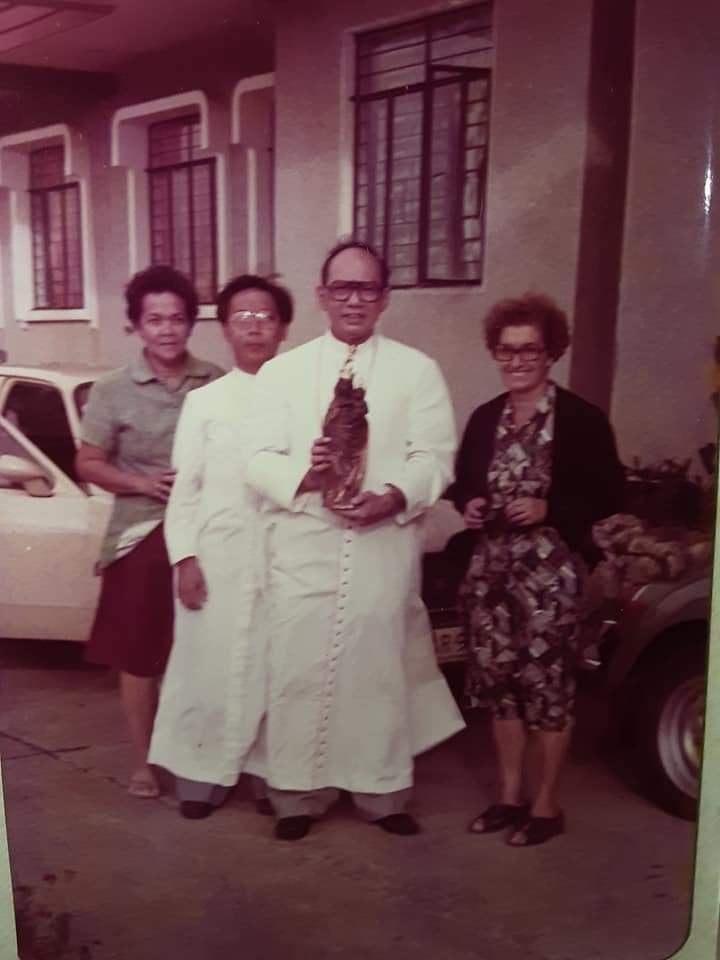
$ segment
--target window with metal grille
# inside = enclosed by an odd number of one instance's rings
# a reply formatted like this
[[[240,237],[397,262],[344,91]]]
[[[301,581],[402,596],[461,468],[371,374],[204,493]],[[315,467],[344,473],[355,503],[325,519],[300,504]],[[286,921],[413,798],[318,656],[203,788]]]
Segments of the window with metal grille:
[[[197,159],[200,142],[200,121],[198,116],[187,116],[151,124],[148,133],[149,160],[148,165],[150,209],[151,261],[153,265],[170,265],[183,272],[194,281],[201,303],[214,303],[217,286],[217,243],[215,159]]]
[[[64,146],[52,146],[31,151],[29,155],[29,170],[34,302],[34,309],[74,309],[83,307],[82,246],[81,232],[80,184],[64,182]]]
[[[390,265],[392,286],[397,287],[479,283],[482,279],[484,252],[484,230],[492,45],[492,2],[486,2],[394,27],[358,34],[356,42],[354,227],[356,235],[380,249]]]

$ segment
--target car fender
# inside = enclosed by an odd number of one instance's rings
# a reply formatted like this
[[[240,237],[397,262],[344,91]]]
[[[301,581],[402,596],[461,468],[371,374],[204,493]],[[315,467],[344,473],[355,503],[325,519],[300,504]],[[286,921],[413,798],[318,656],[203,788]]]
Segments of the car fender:
[[[710,610],[710,594],[711,586],[710,573],[678,583],[665,583],[649,584],[638,591],[619,619],[617,627],[617,644],[607,672],[608,687],[617,688],[621,686],[635,667],[639,659],[659,636],[686,623],[708,622]]]

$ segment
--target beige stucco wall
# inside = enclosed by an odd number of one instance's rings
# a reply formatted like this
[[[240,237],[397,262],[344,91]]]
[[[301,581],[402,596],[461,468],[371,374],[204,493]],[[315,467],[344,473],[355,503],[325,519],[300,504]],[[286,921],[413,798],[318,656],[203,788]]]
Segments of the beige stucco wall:
[[[383,324],[387,333],[434,355],[450,381],[459,421],[462,425],[473,406],[497,393],[500,385],[482,344],[479,317],[497,298],[533,288],[552,294],[568,309],[572,308],[586,130],[585,122],[590,18],[590,0],[556,0],[551,4],[539,4],[531,0],[505,0],[495,5],[496,53],[493,82],[485,281],[481,288],[451,288],[395,291]],[[291,342],[303,341],[323,329],[323,320],[315,308],[313,289],[323,255],[339,234],[349,232],[351,221],[350,166],[350,31],[397,21],[452,7],[448,3],[424,6],[415,0],[367,0],[361,5],[349,2],[284,3],[278,26],[276,62],[277,128],[277,264],[298,297],[298,317]],[[560,364],[557,377],[564,383],[567,365]],[[562,37],[562,55],[558,55],[558,37]]]
[[[196,57],[197,50],[179,49],[136,59],[118,76],[118,94],[93,108],[67,101],[63,113],[53,118],[55,123],[65,123],[80,132],[89,149],[91,210],[98,308],[94,323],[57,321],[19,325],[14,314],[11,285],[12,253],[8,244],[8,191],[0,188],[0,318],[0,348],[7,350],[9,362],[35,364],[62,361],[121,366],[138,350],[137,337],[127,334],[122,291],[130,272],[126,170],[111,165],[111,127],[113,112],[125,106],[196,89],[206,93],[221,134],[217,146],[227,166],[227,205],[232,212],[233,235],[228,238],[228,266],[230,275],[247,269],[244,214],[247,193],[243,149],[231,143],[231,106],[234,87],[243,77],[272,71],[272,52],[265,41],[245,31],[243,35],[247,48],[241,60],[224,39],[216,50],[209,41],[205,48],[208,56]],[[199,320],[191,344],[193,351],[229,368],[231,360],[215,321]],[[41,124],[28,111],[23,128],[29,130]]]
[[[529,0],[503,0],[496,5],[485,277],[482,287],[396,291],[383,321],[384,332],[433,354],[448,377],[460,429],[474,406],[492,397],[500,388],[494,367],[485,354],[479,321],[484,311],[498,298],[535,288],[551,294],[569,311],[573,305],[585,146],[591,0],[556,0],[550,5]],[[315,336],[325,325],[315,305],[314,288],[323,255],[339,235],[350,232],[352,211],[352,31],[402,21],[457,6],[447,2],[424,5],[416,0],[335,1],[279,2],[275,43],[276,115],[275,267],[296,296],[298,310],[288,347]],[[240,77],[273,69],[271,53],[257,50],[232,60],[172,54],[131,65],[122,77],[120,95],[90,111],[69,105],[65,116],[55,118],[79,128],[89,143],[92,167],[92,207],[99,302],[98,325],[57,323],[20,328],[5,307],[6,329],[0,334],[13,362],[41,363],[61,359],[117,364],[125,362],[137,348],[136,340],[124,331],[122,291],[129,269],[125,170],[110,167],[110,119],[114,110],[127,104],[192,89],[203,89],[225,117],[229,140],[231,90]],[[235,231],[230,242],[232,271],[245,270],[244,248],[236,230],[242,229],[245,198],[242,157],[228,144],[231,220]],[[195,352],[228,366],[229,357],[215,322],[199,322],[192,343]],[[440,540],[453,523],[443,508],[439,512]],[[566,383],[567,359],[558,365],[557,380]]]
[[[531,0],[504,0],[496,9],[496,59],[493,86],[485,280],[482,287],[396,291],[384,322],[386,332],[434,354],[449,378],[461,425],[472,407],[498,391],[497,377],[482,347],[479,317],[496,298],[534,287],[549,292],[568,308],[572,307],[584,152],[590,0],[560,0],[542,8]],[[351,224],[351,176],[350,31],[450,8],[448,3],[425,7],[412,0],[370,0],[360,8],[354,2],[289,3],[280,4],[276,42],[276,266],[298,299],[298,314],[289,345],[304,341],[324,327],[315,307],[313,290],[322,256],[339,234],[349,232]],[[132,66],[121,80],[121,94],[92,111],[68,109],[57,121],[72,123],[88,139],[92,168],[92,205],[99,307],[97,330],[79,322],[18,326],[6,305],[3,337],[12,361],[40,363],[56,359],[121,363],[135,350],[135,341],[124,332],[121,291],[128,274],[125,170],[110,167],[110,118],[117,107],[186,89],[202,88],[225,115],[229,139],[231,88],[251,64],[246,56],[233,64],[196,60],[184,63],[181,87],[172,66],[179,56],[168,54],[165,69],[159,61]],[[217,360],[228,359],[214,323],[199,323],[194,339],[194,350]],[[239,176],[242,163],[227,145],[233,219],[246,198]],[[231,240],[232,270],[245,269],[236,233]],[[557,57],[557,36],[564,37],[564,56]],[[558,365],[558,379],[565,382],[566,363]],[[267,58],[255,68],[268,70]]]
[[[638,0],[632,140],[617,345],[618,349],[612,409],[620,444],[628,459],[637,455],[644,463],[667,457],[689,458],[704,443],[714,439],[715,424],[708,399],[707,369],[712,353],[714,338],[720,331],[717,291],[708,281],[713,261],[717,262],[717,197],[711,193],[717,190],[717,172],[712,167],[719,148],[717,122],[713,131],[713,111],[717,81],[717,50],[713,40],[720,25],[720,9],[716,3],[697,0],[687,10],[668,0]]]

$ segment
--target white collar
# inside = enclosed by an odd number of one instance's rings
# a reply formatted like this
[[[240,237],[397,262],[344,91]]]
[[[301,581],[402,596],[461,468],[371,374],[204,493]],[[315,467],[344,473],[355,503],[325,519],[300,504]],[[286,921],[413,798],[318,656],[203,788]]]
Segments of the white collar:
[[[250,380],[254,379],[255,375],[241,369],[236,365],[230,370],[228,375],[233,376],[234,379],[250,379]]]
[[[329,329],[324,336],[326,345],[331,352],[339,357],[344,358],[347,354],[350,346],[347,342],[339,340]],[[375,331],[369,338],[357,346],[355,357],[358,359],[373,351],[378,339],[378,335]]]

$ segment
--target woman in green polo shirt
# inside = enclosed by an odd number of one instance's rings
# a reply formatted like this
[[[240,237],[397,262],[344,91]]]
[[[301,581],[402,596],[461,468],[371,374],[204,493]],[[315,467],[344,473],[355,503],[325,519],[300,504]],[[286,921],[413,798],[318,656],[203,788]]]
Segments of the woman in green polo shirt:
[[[190,280],[170,267],[156,266],[136,274],[125,288],[127,315],[144,348],[133,363],[99,378],[92,388],[83,416],[82,439],[76,462],[78,476],[116,495],[98,566],[103,579],[98,607],[86,654],[88,661],[108,665],[119,672],[121,697],[137,756],[137,765],[130,779],[129,792],[135,797],[156,798],[161,790],[147,759],[159,687],[171,646],[173,633],[173,596],[172,573],[164,542],[162,522],[173,479],[170,461],[176,425],[186,393],[223,375],[218,366],[192,357],[186,348],[198,311],[198,296]]]

